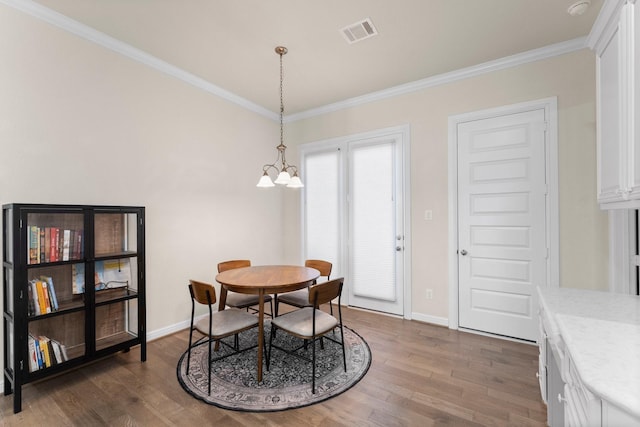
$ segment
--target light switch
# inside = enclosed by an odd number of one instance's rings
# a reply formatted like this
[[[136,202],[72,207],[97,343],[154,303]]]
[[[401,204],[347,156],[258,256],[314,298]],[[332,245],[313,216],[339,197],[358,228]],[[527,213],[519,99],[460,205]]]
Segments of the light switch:
[[[432,210],[425,210],[424,213],[424,220],[432,220],[433,218],[433,214]]]

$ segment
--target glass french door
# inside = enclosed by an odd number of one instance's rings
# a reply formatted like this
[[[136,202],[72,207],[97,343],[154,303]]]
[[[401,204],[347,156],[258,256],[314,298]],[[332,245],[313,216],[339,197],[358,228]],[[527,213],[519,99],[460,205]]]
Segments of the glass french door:
[[[333,263],[332,277],[345,277],[345,288],[343,298],[349,305],[399,315],[404,315],[404,287],[405,247],[403,197],[403,156],[401,135],[373,135],[363,138],[351,138],[302,150],[305,181],[304,198],[304,251],[306,259],[315,258],[324,259]]]

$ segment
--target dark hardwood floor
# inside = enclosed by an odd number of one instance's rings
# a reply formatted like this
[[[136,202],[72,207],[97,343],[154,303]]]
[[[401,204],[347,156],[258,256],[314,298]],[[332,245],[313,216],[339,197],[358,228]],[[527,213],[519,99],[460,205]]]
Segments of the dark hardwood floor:
[[[138,349],[106,358],[93,364],[23,388],[23,412],[13,415],[13,396],[0,396],[0,426],[66,425],[89,426],[160,426],[164,425],[191,426],[418,426],[445,425],[468,426],[544,426],[546,418],[546,407],[542,401],[536,377],[538,348],[534,346],[450,330],[446,328],[352,309],[344,309],[345,324],[363,336],[371,347],[373,358],[369,372],[357,385],[340,396],[314,406],[274,413],[245,413],[220,409],[198,401],[183,391],[176,378],[177,361],[188,345],[188,331],[183,331],[148,343],[148,361],[140,363]]]

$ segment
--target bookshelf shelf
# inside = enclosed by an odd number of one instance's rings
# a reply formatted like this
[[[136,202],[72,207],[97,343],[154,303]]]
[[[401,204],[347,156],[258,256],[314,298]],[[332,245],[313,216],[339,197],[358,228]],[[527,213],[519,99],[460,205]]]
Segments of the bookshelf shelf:
[[[102,357],[137,345],[141,345],[141,361],[146,361],[145,304],[144,207],[64,205],[10,204],[3,206],[3,263],[4,395],[14,394],[14,412],[21,412],[22,387],[30,382],[43,379]]]

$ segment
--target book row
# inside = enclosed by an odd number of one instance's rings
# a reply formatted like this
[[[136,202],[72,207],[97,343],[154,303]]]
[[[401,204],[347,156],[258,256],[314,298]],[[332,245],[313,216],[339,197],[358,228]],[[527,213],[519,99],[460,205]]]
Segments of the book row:
[[[28,264],[35,264],[62,261],[67,261],[71,259],[81,259],[83,252],[83,230],[78,230],[64,229],[56,227],[49,227],[29,226],[29,241]]]
[[[54,285],[52,277],[42,276],[39,280],[37,279],[30,280],[28,284],[28,316],[33,316],[45,314],[57,311],[59,307]]]
[[[28,341],[29,349],[29,370],[32,372],[42,369],[51,367],[68,360],[67,350],[65,346],[57,341],[44,336],[35,337],[29,333]]]

